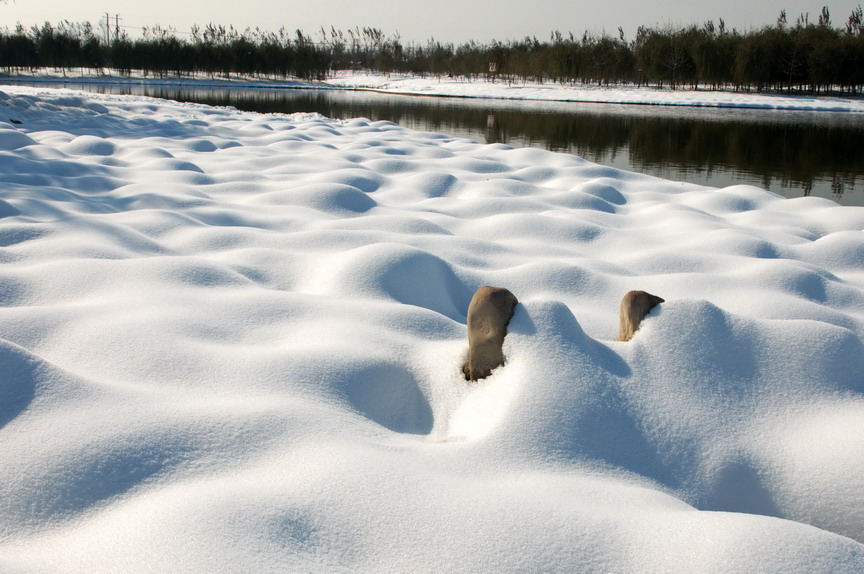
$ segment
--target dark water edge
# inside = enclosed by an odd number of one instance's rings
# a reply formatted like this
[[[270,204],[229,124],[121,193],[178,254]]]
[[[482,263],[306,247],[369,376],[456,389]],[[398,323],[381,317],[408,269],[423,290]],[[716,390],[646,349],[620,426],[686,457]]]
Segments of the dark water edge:
[[[366,91],[238,88],[186,88],[174,86],[70,83],[62,87],[101,93],[138,95],[219,106],[231,106],[241,110],[268,113],[316,112],[331,118],[346,119],[358,117],[390,121],[412,129],[442,133],[488,143],[503,143],[516,147],[535,147],[575,154],[590,161],[673,180],[718,187],[741,184],[756,185],[789,198],[810,195],[828,198],[844,205],[864,206],[864,114],[845,112],[820,112],[556,102],[404,96]]]

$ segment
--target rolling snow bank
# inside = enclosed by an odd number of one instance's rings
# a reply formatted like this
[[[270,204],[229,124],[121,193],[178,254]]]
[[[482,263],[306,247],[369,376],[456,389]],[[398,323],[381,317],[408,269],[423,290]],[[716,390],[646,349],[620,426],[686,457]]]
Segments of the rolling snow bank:
[[[699,107],[738,108],[832,112],[864,112],[864,99],[857,97],[833,97],[753,93],[722,90],[669,89],[627,85],[597,86],[578,83],[573,85],[550,81],[546,82],[470,79],[459,77],[421,77],[410,74],[386,74],[366,72],[336,71],[327,79],[326,84],[337,88],[371,90],[404,95],[447,96],[470,98],[493,98],[513,100],[607,103],[612,104],[664,105]]]
[[[754,187],[707,189],[614,170],[569,155],[471,142],[361,119],[336,121],[313,115],[264,115],[138,98],[10,87],[0,97],[0,453],[0,569],[4,572],[854,572],[864,567],[864,210],[814,198],[786,200]],[[466,346],[465,315],[473,290],[484,284],[507,286],[520,300],[504,346],[509,362],[478,384],[465,383],[460,370]],[[664,298],[630,343],[616,343],[618,302],[629,289],[645,289]]]

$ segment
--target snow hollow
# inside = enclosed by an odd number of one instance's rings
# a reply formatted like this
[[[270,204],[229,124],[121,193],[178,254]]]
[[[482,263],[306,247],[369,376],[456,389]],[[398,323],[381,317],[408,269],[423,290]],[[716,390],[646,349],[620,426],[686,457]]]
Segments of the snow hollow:
[[[338,121],[315,115],[263,115],[149,99],[16,87],[0,91],[0,571],[7,573],[216,572],[852,572],[864,570],[864,211],[816,198],[784,199],[753,186],[710,189],[615,170],[564,154],[483,144],[361,119]],[[460,370],[466,348],[466,311],[473,291],[484,284],[507,287],[520,299],[505,342],[506,364],[478,383],[466,383]],[[616,342],[619,301],[632,288],[663,296],[630,343]]]

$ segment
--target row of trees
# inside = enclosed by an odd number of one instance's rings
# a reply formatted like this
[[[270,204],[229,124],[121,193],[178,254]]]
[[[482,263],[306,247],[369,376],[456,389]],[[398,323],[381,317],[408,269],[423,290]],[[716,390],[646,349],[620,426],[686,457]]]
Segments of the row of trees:
[[[473,42],[457,45],[430,40],[426,45],[404,44],[398,35],[389,37],[374,27],[345,31],[321,29],[315,37],[300,32],[248,30],[242,31],[213,25],[195,29],[187,36],[157,27],[146,29],[142,37],[134,40],[116,30],[112,39],[110,30],[97,31],[89,24],[63,24],[0,31],[0,66],[10,72],[41,67],[65,70],[76,68],[112,68],[128,74],[135,70],[158,75],[239,74],[324,80],[332,70],[352,69],[485,78],[491,81],[531,80],[541,82],[654,85],[672,87],[778,91],[819,93],[835,90],[860,94],[864,88],[864,19],[860,5],[840,28],[833,25],[828,9],[824,7],[814,23],[804,14],[791,24],[783,11],[774,25],[743,33],[727,29],[723,20],[685,27],[639,28],[635,40],[627,41],[620,27],[617,36],[588,34],[577,37],[554,32],[546,42],[534,38],[481,45]]]
[[[230,27],[211,25],[194,29],[189,37],[180,38],[175,31],[156,27],[145,29],[142,38],[132,39],[126,34],[107,32],[108,40],[90,24],[64,22],[58,25],[47,23],[27,29],[19,25],[15,30],[0,32],[0,67],[12,73],[43,67],[63,70],[112,68],[126,74],[136,71],[162,76],[170,74],[180,76],[201,73],[229,76],[233,74],[263,75],[323,80],[332,68],[333,54],[300,31],[290,34],[283,28],[278,32],[247,31],[242,34]]]
[[[829,10],[824,7],[816,23],[810,23],[807,15],[801,15],[793,26],[788,24],[785,12],[781,12],[776,25],[745,34],[726,32],[722,19],[716,28],[711,21],[702,26],[662,32],[641,29],[634,44],[636,67],[642,78],[674,87],[680,84],[695,88],[705,85],[715,88],[730,86],[747,89],[821,92],[833,89],[849,92],[860,92],[864,84],[864,24],[860,5],[850,16],[843,29],[832,27]]]
[[[843,28],[832,27],[829,11],[825,7],[814,24],[807,15],[799,16],[794,24],[788,24],[785,12],[781,12],[776,25],[744,33],[727,29],[723,20],[680,28],[638,28],[635,40],[627,42],[620,27],[618,36],[584,34],[581,38],[554,32],[546,43],[533,38],[483,46],[470,44],[457,47],[430,43],[426,48],[415,48],[396,69],[418,73],[448,73],[468,76],[485,74],[494,79],[548,81],[564,83],[630,84],[714,89],[765,90],[818,93],[834,90],[860,94],[864,88],[864,19],[860,5],[849,17]],[[393,67],[383,66],[380,71],[388,71]]]

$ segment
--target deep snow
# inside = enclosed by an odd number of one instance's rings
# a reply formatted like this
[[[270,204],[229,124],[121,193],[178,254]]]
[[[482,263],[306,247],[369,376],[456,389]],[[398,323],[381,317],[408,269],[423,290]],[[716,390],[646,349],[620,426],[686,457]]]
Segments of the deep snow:
[[[563,154],[477,143],[361,119],[337,121],[314,115],[263,115],[146,99],[14,87],[0,93],[0,405],[0,572],[433,572],[854,572],[864,569],[864,211],[816,198],[784,199],[754,187],[703,188],[615,170]],[[509,362],[479,384],[465,383],[459,370],[466,346],[465,313],[473,290],[484,284],[507,286],[520,300],[504,346]],[[615,342],[618,302],[629,289],[644,289],[666,298],[628,344]]]

